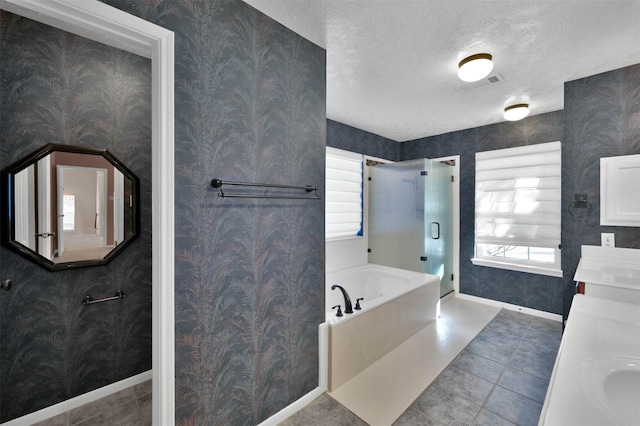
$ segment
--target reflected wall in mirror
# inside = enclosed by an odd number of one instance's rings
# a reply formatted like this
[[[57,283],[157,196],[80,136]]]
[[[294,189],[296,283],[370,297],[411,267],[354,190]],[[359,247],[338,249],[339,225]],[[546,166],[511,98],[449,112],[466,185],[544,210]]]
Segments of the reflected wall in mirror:
[[[106,150],[99,150],[67,145],[49,144],[16,162],[2,171],[2,184],[4,195],[2,211],[3,233],[2,238],[3,244],[42,266],[52,271],[106,264],[137,237],[139,230],[139,181],[129,169]]]

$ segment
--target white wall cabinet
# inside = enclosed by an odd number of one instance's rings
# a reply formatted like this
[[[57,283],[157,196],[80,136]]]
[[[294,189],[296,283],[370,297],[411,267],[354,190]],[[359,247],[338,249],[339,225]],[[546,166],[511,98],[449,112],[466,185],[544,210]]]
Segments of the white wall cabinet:
[[[640,227],[640,154],[623,156],[600,158],[600,192],[601,210],[600,225],[625,226]]]

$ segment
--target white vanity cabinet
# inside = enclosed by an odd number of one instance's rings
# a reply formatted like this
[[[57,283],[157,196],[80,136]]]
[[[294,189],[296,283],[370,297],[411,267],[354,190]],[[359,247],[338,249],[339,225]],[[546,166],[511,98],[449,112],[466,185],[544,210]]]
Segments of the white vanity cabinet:
[[[601,211],[600,224],[611,226],[627,226],[640,227],[640,154],[600,158],[600,185]]]

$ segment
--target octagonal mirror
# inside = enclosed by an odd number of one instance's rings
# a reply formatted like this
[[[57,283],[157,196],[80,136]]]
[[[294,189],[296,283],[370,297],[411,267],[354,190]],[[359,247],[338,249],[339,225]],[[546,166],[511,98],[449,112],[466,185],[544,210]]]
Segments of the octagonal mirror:
[[[139,235],[139,180],[124,164],[107,151],[57,144],[49,144],[10,165],[2,171],[2,241],[4,245],[43,267],[53,271],[107,264]]]

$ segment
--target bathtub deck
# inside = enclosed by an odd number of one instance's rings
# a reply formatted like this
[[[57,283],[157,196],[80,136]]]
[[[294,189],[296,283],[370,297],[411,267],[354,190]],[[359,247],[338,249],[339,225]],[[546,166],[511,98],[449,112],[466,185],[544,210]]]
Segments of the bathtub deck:
[[[442,303],[440,318],[384,356],[352,379],[330,393],[331,396],[358,416],[372,426],[387,426],[393,423],[447,366],[499,312],[500,308],[455,298]]]

